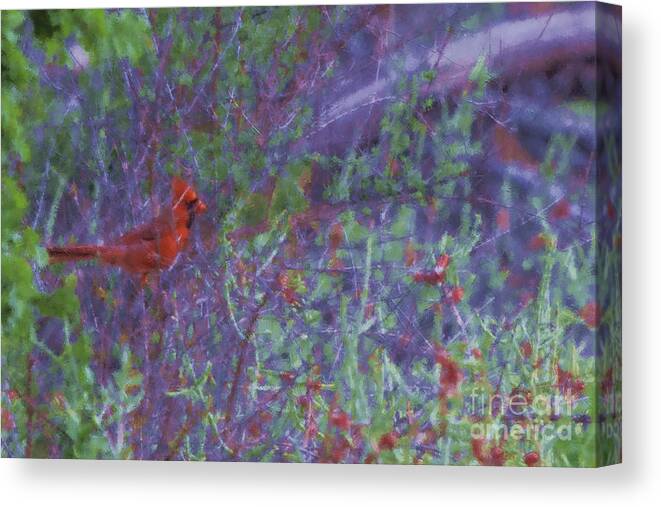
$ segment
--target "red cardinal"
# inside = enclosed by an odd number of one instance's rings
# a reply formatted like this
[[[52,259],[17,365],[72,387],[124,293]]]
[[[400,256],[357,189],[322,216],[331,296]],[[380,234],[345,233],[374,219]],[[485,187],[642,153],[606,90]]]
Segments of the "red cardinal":
[[[128,232],[115,241],[102,245],[73,245],[60,247],[52,246],[47,248],[50,263],[57,263],[95,259],[99,259],[106,264],[118,266],[130,272],[142,275],[143,284],[150,272],[169,268],[175,261],[179,253],[185,248],[195,216],[206,211],[207,207],[198,197],[195,189],[180,178],[175,176],[172,181],[172,207],[160,213],[155,219]]]

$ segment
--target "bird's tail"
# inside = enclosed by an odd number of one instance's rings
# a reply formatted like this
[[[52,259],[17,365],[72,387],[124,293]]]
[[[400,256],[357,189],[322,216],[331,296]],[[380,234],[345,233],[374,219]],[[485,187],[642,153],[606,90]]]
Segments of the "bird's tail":
[[[72,245],[60,247],[54,246],[47,247],[50,263],[61,263],[95,259],[101,255],[103,247],[96,245]]]

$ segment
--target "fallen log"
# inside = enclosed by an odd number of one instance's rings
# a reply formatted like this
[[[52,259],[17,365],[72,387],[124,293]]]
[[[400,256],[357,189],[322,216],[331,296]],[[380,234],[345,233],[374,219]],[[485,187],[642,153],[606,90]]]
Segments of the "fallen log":
[[[442,49],[424,48],[412,35],[401,49],[388,55],[385,60],[351,72],[338,72],[339,78],[322,81],[316,85],[317,89],[311,93],[320,97],[309,133],[292,148],[294,153],[312,152],[341,155],[360,145],[369,144],[378,133],[379,120],[388,105],[405,98],[396,89],[402,77],[431,69],[436,69],[436,75],[431,84],[420,89],[420,97],[434,96],[438,100],[462,90],[475,63],[483,57],[488,68],[501,79],[515,80],[572,61],[584,61],[595,57],[596,32],[601,39],[601,57],[607,59],[609,64],[620,66],[617,51],[619,34],[613,17],[611,24],[609,14],[603,14],[600,19],[601,30],[595,31],[595,7],[589,3],[577,6],[573,5],[546,15],[506,21],[487,27],[479,32],[449,41]]]

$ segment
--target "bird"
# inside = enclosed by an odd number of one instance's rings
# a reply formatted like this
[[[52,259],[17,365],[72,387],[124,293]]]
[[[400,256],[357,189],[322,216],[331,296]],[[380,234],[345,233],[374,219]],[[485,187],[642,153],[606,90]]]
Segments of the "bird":
[[[97,260],[108,265],[117,266],[130,273],[140,275],[144,286],[149,274],[157,271],[169,269],[175,262],[179,254],[186,247],[195,217],[207,211],[207,206],[199,197],[194,188],[180,177],[174,176],[171,181],[172,205],[161,212],[152,220],[125,233],[117,239],[101,244],[76,244],[64,246],[46,246],[50,264],[93,260]]]

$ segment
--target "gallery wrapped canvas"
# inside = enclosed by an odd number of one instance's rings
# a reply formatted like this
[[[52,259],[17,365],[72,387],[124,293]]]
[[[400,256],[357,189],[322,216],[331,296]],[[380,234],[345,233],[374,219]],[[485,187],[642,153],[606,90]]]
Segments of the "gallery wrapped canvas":
[[[2,457],[46,458],[593,467],[621,462],[621,9],[604,3],[574,2],[458,4],[2,11]]]

